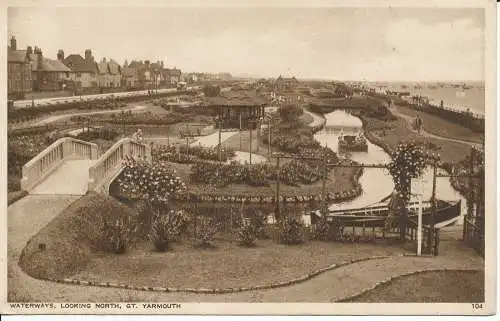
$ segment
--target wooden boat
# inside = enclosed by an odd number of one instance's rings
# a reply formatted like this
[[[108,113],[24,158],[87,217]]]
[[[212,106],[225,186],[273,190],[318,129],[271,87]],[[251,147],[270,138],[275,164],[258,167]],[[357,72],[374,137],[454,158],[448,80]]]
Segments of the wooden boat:
[[[327,220],[330,221],[334,220],[345,226],[383,227],[387,218],[389,211],[387,204],[379,204],[362,208],[348,209],[330,210],[327,214]],[[437,200],[436,205],[437,208],[434,217],[434,223],[437,225],[444,225],[448,222],[453,222],[460,216],[461,210],[461,201],[450,202],[450,201]],[[432,224],[433,218],[432,203],[428,201],[423,203],[423,212],[422,219],[423,225],[428,225]],[[411,202],[408,207],[409,213],[409,220],[416,221],[418,218],[418,212],[419,202]],[[321,218],[321,212],[318,210],[310,212],[312,225]]]
[[[339,151],[344,152],[348,151],[361,152],[366,152],[368,151],[368,147],[366,139],[362,134],[358,134],[360,135],[340,135],[338,141],[338,147]]]

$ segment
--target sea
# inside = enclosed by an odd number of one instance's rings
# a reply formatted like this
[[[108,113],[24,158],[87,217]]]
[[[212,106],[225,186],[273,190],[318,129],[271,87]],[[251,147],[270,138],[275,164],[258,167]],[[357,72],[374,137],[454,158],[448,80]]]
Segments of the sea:
[[[439,106],[442,99],[444,106],[451,109],[464,110],[470,109],[471,112],[484,116],[485,112],[485,86],[483,82],[450,83],[444,82],[440,83],[392,82],[370,82],[364,84],[368,87],[378,90],[388,90],[402,92],[409,92],[411,96],[418,95],[427,97],[432,104]]]

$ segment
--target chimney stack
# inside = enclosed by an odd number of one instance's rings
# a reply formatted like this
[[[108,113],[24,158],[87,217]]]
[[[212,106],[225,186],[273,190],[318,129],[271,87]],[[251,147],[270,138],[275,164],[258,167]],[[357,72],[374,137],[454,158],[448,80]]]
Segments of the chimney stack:
[[[33,48],[31,46],[27,46],[27,51],[25,52],[29,55],[33,54]]]
[[[64,51],[61,49],[59,49],[57,53],[57,58],[59,61],[63,61],[64,59]]]
[[[13,37],[12,35],[11,39],[10,43],[12,44],[10,46],[12,50],[17,50],[17,42],[14,35]]]
[[[43,56],[42,51],[40,48],[36,47],[35,48],[35,53],[37,56],[37,63],[38,69],[41,69],[42,64],[43,60]]]
[[[93,61],[92,52],[90,49],[86,49],[85,52],[85,59],[87,62],[91,62]]]

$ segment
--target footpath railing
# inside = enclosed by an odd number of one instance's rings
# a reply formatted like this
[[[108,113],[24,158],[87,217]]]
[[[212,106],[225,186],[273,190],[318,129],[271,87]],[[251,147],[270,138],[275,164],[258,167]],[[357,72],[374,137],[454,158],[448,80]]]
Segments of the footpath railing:
[[[89,168],[89,176],[88,191],[96,191],[107,194],[109,193],[109,186],[114,177],[118,175],[123,167],[123,163],[126,158],[143,159],[148,162],[152,162],[151,153],[151,149],[149,146],[134,141],[130,138],[124,138],[116,143],[98,159],[94,165]]]
[[[70,159],[97,159],[98,155],[97,145],[95,144],[69,137],[64,137],[56,141],[24,165],[22,169],[21,189],[29,192],[33,187],[45,178],[64,161]]]

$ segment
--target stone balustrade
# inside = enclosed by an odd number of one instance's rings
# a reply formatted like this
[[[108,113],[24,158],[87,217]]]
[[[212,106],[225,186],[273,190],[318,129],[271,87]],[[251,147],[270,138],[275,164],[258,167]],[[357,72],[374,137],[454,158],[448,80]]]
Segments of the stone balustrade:
[[[101,156],[93,166],[89,168],[89,176],[88,191],[99,191],[107,194],[109,189],[109,184],[112,182],[113,178],[117,176],[123,167],[123,163],[126,158],[142,159],[148,162],[152,162],[151,152],[151,148],[147,145],[136,142],[129,138],[125,138],[120,140]]]
[[[36,185],[44,179],[64,161],[70,159],[97,159],[98,155],[97,145],[95,144],[69,137],[64,137],[56,141],[24,165],[22,169],[21,189],[29,192]]]

